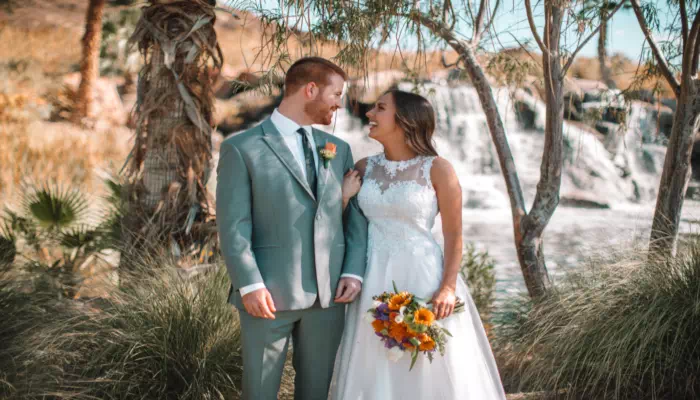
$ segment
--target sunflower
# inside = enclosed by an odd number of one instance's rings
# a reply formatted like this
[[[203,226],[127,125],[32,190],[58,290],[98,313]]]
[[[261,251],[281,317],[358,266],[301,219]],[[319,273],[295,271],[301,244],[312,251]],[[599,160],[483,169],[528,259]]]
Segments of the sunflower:
[[[401,342],[405,339],[409,337],[406,324],[404,323],[391,323],[389,330],[389,336],[396,340],[397,342]]]
[[[402,306],[406,306],[411,303],[413,297],[410,293],[406,292],[401,292],[391,297],[388,304],[390,310],[395,311],[400,310]]]
[[[435,342],[430,336],[426,334],[423,334],[418,337],[421,342],[419,349],[422,351],[432,351],[435,347],[436,343]]]
[[[436,316],[429,310],[425,308],[421,308],[414,313],[414,317],[413,321],[414,323],[426,326],[431,326]]]

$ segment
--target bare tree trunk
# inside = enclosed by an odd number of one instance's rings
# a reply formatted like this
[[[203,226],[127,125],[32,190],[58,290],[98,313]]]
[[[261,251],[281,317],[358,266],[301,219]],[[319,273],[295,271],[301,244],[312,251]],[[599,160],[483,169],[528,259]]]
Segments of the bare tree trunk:
[[[524,222],[527,217],[525,202],[504,126],[489,82],[474,52],[472,45],[456,37],[453,31],[440,22],[431,19],[424,15],[417,15],[419,22],[440,37],[458,53],[464,64],[474,86],[477,91],[487,122],[493,143],[497,153],[510,200],[514,231],[515,245],[524,279],[530,297],[536,297],[544,293],[550,285],[550,279],[547,272],[541,245],[541,231],[533,236],[533,229],[537,230],[540,226],[531,224],[529,230]],[[563,117],[563,102],[562,104],[562,119]],[[479,36],[477,32],[475,38]]]
[[[644,16],[639,0],[629,0],[659,69],[671,87],[678,100],[670,139],[667,147],[663,171],[661,177],[650,237],[649,250],[657,256],[670,257],[674,255],[685,193],[691,174],[690,162],[694,140],[700,128],[700,82],[697,77],[700,48],[700,12],[696,12],[690,30],[685,0],[679,0],[681,31],[681,36],[683,47],[680,82],[671,69],[661,47],[656,42]]]
[[[700,96],[698,92],[698,81],[693,79],[681,86],[681,93],[678,99],[670,140],[667,147],[664,165],[660,183],[650,238],[650,250],[663,257],[669,257],[674,254],[686,189],[691,176],[691,168],[690,164],[693,144],[697,133],[700,127]]]
[[[90,0],[87,11],[85,28],[85,32],[82,41],[82,57],[80,65],[81,80],[77,91],[72,118],[73,123],[80,123],[83,118],[92,116],[92,109],[94,96],[93,91],[94,85],[99,76],[99,59],[102,36],[102,22],[105,0]]]
[[[612,80],[611,71],[607,64],[608,60],[607,50],[608,32],[608,25],[607,21],[601,23],[598,39],[598,53],[599,67],[601,76],[601,80],[610,88],[616,88],[616,83]],[[606,16],[602,15],[600,16],[604,18]]]

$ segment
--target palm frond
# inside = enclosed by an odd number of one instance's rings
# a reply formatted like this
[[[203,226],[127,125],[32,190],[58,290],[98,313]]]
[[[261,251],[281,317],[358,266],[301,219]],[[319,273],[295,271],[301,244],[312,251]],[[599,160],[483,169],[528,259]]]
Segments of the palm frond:
[[[47,183],[40,187],[29,191],[23,196],[22,201],[23,207],[27,216],[31,216],[42,228],[50,230],[61,230],[81,221],[84,218],[88,208],[88,202],[84,195],[76,189],[65,188]]]

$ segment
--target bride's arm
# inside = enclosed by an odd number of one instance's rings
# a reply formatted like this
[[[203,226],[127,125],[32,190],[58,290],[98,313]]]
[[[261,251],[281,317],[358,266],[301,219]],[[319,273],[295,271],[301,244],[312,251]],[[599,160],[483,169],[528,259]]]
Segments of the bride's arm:
[[[453,312],[456,300],[455,293],[457,279],[460,268],[463,248],[462,233],[462,190],[457,176],[453,167],[446,159],[436,158],[431,169],[431,179],[437,195],[438,205],[442,219],[442,227],[444,238],[444,270],[440,288],[433,297],[433,308],[438,319],[446,318]]]
[[[351,199],[359,192],[366,165],[366,157],[355,164],[355,168],[348,171],[346,173],[343,180],[342,188],[343,210],[345,210]]]

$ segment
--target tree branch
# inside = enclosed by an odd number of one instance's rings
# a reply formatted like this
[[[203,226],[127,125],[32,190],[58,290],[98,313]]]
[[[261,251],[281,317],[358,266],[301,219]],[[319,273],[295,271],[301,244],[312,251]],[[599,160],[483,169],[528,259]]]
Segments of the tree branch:
[[[488,8],[489,0],[480,0],[480,4],[479,9],[477,13],[476,19],[474,22],[474,29],[472,41],[472,45],[478,44],[483,31],[482,30],[484,19],[486,12],[484,11]]]
[[[492,25],[500,5],[500,0],[496,0],[496,2],[493,11],[492,11],[490,16],[484,29],[484,33],[485,32],[489,31]]]
[[[529,25],[533,35],[538,45],[543,53],[548,53],[548,49],[545,46],[542,40],[537,31],[532,14],[531,4],[531,0],[525,0],[526,12],[528,20]]]
[[[697,52],[698,48],[698,42],[700,42],[700,12],[698,12],[695,17],[690,30],[689,35],[684,47],[683,52],[682,71],[683,77],[690,71],[690,76],[694,75],[697,70],[697,66],[698,56]]]
[[[682,44],[684,48],[686,44],[688,39],[688,31],[687,12],[686,7],[685,0],[679,0],[680,6],[681,27],[682,37],[683,42]]]
[[[654,37],[644,18],[640,5],[639,0],[629,0],[632,6],[640,26],[650,47],[660,69],[662,73],[671,87],[676,97],[680,96],[680,84],[673,74]]]
[[[609,13],[603,18],[601,18],[601,22],[596,29],[592,31],[589,35],[575,50],[565,65],[562,70],[563,75],[566,75],[567,71],[571,66],[576,56],[581,50],[600,30],[603,25],[607,23],[618,10],[624,5],[625,1],[623,0]]]

